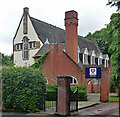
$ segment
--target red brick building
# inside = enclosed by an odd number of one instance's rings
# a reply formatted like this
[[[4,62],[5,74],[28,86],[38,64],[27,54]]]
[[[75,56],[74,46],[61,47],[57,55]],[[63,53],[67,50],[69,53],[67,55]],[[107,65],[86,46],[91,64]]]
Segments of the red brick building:
[[[109,59],[108,55],[103,55],[99,48],[95,42],[91,40],[89,40],[77,34],[78,20],[78,16],[77,12],[73,10],[71,11],[65,12],[65,30],[39,20],[34,18],[29,15],[29,10],[28,8],[24,8],[23,16],[15,36],[14,39],[14,63],[16,63],[16,66],[20,66],[19,61],[23,62],[29,65],[33,64],[33,60],[34,62],[47,52],[49,51],[49,53],[46,58],[46,59],[43,64],[43,71],[46,78],[48,82],[48,84],[57,84],[57,76],[72,76],[71,83],[73,85],[87,85],[87,91],[91,93],[92,92],[99,92],[100,90],[100,80],[95,78],[91,80],[86,80],[85,75],[85,68],[88,67],[102,67],[102,71],[104,69],[108,70],[103,74],[110,74],[109,63],[108,61]],[[21,37],[23,37],[23,39],[21,42],[19,39],[21,32],[19,35],[19,30],[21,31],[23,28],[23,33]],[[32,31],[36,36],[32,37]],[[18,59],[17,56],[21,54],[21,55]],[[24,42],[24,36],[26,40]],[[24,27],[22,28],[20,30],[20,27]],[[38,38],[36,39],[34,41],[34,38]],[[23,23],[22,25],[22,21],[23,19]],[[27,41],[27,37],[28,35],[28,39]],[[23,45],[23,49],[22,47],[21,45]],[[21,47],[21,49],[18,48]],[[26,64],[22,65],[23,66]]]

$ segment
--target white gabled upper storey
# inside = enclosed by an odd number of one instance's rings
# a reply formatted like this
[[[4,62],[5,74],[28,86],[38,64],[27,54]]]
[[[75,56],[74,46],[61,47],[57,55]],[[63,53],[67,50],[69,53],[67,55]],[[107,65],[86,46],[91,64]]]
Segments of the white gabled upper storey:
[[[24,8],[23,16],[22,17],[18,28],[14,38],[13,40],[14,46],[14,62],[16,66],[23,66],[27,65],[28,66],[34,63],[35,62],[33,57],[37,52],[43,44],[38,37],[38,35],[37,35],[30,19],[28,8]],[[25,42],[24,40],[25,36],[28,40],[27,44],[25,47]],[[28,54],[28,56],[26,60],[24,56],[27,54]],[[26,33],[24,33],[24,27],[26,31]],[[25,54],[25,48],[27,47],[26,51],[27,51]],[[24,26],[25,24],[26,22],[26,26]],[[26,16],[26,20],[25,18]]]

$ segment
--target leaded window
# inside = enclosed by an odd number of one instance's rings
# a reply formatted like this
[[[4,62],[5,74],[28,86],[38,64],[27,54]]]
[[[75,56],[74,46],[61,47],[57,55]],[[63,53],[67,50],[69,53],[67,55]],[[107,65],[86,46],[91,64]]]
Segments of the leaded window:
[[[35,42],[33,42],[33,48],[35,48]]]
[[[23,40],[24,44],[24,59],[28,59],[28,38],[26,37],[25,36]]]
[[[20,50],[24,49],[23,48],[23,44],[21,42],[20,46]]]
[[[32,42],[29,42],[29,47],[31,50],[32,46]]]
[[[16,44],[16,50],[19,50],[19,44]]]

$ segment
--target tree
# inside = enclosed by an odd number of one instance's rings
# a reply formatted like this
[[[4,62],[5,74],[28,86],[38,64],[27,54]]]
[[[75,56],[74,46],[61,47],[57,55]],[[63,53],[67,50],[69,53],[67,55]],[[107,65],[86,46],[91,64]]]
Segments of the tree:
[[[111,17],[111,21],[109,25],[108,24],[109,34],[111,34],[112,40],[112,41],[109,47],[109,51],[113,52],[112,53],[111,58],[110,57],[112,64],[112,74],[111,81],[114,87],[115,87],[119,88],[120,86],[120,14],[118,13],[114,13]]]
[[[85,37],[91,40],[96,39],[96,42],[103,54],[107,54],[109,55],[110,58],[111,54],[111,53],[108,52],[108,48],[111,42],[110,35],[108,35],[107,30],[107,28],[103,28],[99,31],[95,31],[93,34],[90,33],[86,36]],[[108,53],[109,53],[110,54],[108,54]]]
[[[14,65],[13,62],[13,54],[10,55],[10,56],[0,53],[0,64],[3,66],[13,66]]]
[[[110,23],[106,25],[106,28],[103,28],[99,31],[94,32],[93,34],[90,33],[85,37],[91,40],[95,38],[96,38],[96,41],[99,47],[103,54],[108,54],[110,58],[110,60],[112,63],[112,71],[111,84],[115,87],[120,87],[120,14],[118,13],[114,13],[111,15],[110,22]]]
[[[120,10],[120,0],[108,0],[108,4],[106,4],[112,6],[110,7],[116,6],[117,7],[117,11]]]

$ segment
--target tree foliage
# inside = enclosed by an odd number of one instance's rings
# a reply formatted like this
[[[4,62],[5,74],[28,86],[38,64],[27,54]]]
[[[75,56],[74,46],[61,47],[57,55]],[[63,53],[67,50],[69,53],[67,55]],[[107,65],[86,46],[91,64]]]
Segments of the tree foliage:
[[[5,66],[13,66],[14,65],[13,62],[13,54],[9,55],[11,56],[0,53],[0,65]]]
[[[40,71],[39,69],[35,69],[28,67],[3,67],[2,70],[2,78],[3,86],[2,84],[3,90],[3,105],[4,105],[6,109],[12,109],[24,111],[28,110],[33,111],[37,111],[41,109],[43,109],[43,100],[45,80],[44,76]]]
[[[120,8],[120,0],[108,0],[107,6],[108,5],[112,6],[110,7],[116,6],[117,8],[117,12]]]
[[[112,63],[112,74],[111,81],[113,86],[114,84],[114,87],[119,87],[120,85],[120,14],[118,13],[113,13],[110,19],[110,23],[106,25],[106,28],[103,28],[99,31],[94,32],[93,34],[89,33],[86,37],[86,38],[91,39],[91,40],[95,38],[98,45],[103,54],[108,54],[110,58],[110,60]]]

